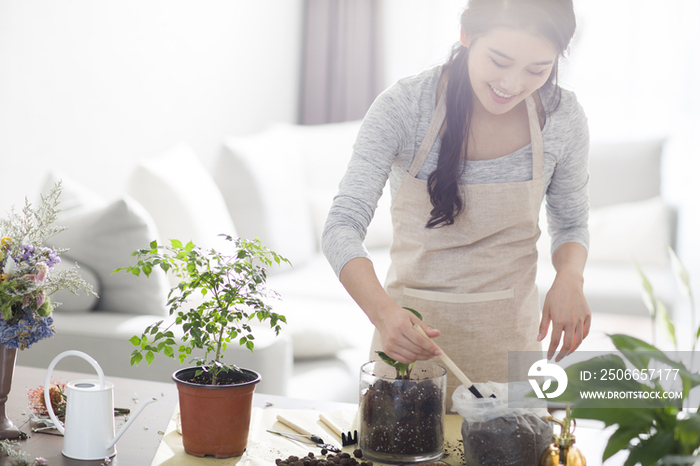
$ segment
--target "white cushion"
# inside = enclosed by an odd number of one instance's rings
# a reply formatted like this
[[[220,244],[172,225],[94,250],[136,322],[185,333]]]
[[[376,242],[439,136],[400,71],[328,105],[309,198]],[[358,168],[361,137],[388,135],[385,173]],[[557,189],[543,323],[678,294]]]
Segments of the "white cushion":
[[[633,264],[635,260],[641,264],[646,264],[663,266],[668,264],[666,245],[671,243],[671,215],[668,205],[657,195],[650,199],[634,202],[626,202],[590,210],[589,217],[590,246],[588,254],[588,262]],[[540,213],[540,227],[542,234],[538,243],[538,251],[543,258],[549,256],[551,239],[547,233],[546,216],[544,209]]]
[[[335,356],[344,350],[361,347],[368,356],[374,327],[364,313],[352,299],[337,278],[323,255],[319,252],[311,261],[294,270],[269,277],[268,286],[280,294],[282,300],[271,303],[275,312],[286,316],[288,325],[284,326],[286,332],[290,333],[294,346],[294,358],[298,360],[321,358]],[[377,249],[370,251],[377,276],[383,281],[390,263],[388,249]]]
[[[98,296],[90,295],[83,291],[75,294],[67,290],[60,290],[51,295],[51,300],[55,303],[62,303],[56,309],[61,312],[88,312],[94,309],[99,301],[98,297],[101,293],[101,286],[97,273],[84,264],[80,266],[76,260],[62,253],[60,263],[55,266],[52,273],[55,273],[68,268],[78,266],[77,272],[83,279],[87,283],[92,286],[93,290]]]
[[[308,180],[304,172],[294,133],[289,125],[277,125],[268,130],[249,136],[230,137],[225,140],[223,149],[213,166],[213,177],[223,195],[230,214],[241,236],[250,239],[257,237],[269,248],[290,260],[294,266],[298,266],[310,259],[316,250],[316,244],[307,189]]]
[[[661,173],[661,160],[665,140],[661,139],[614,142],[592,142],[589,153],[589,169],[590,177],[589,186],[590,204],[593,209],[619,203],[639,201],[660,195]]]
[[[354,144],[361,124],[361,120],[317,125],[290,125],[296,137],[296,143],[299,148],[303,170],[307,177],[308,186],[313,189],[328,189],[337,192],[338,185],[344,174],[351,157]]]
[[[60,211],[59,216],[72,215],[79,213],[83,213],[102,208],[106,205],[106,201],[103,197],[61,172],[52,170],[47,175],[41,190],[42,195],[47,195],[57,182],[61,180],[62,186],[62,191],[59,200],[59,207]]]
[[[593,261],[604,262],[624,262],[629,263],[636,261],[643,264],[664,265],[668,264],[668,256],[665,245],[670,244],[670,215],[668,207],[661,198],[657,196],[648,200],[635,202],[627,202],[600,208],[593,211],[589,219],[589,228],[591,240],[589,259]]]
[[[157,157],[143,160],[136,165],[127,181],[126,192],[142,205],[150,214],[154,221],[159,234],[159,243],[170,245],[170,239],[178,239],[185,244],[190,241],[203,248],[215,248],[227,253],[234,249],[231,242],[225,241],[219,234],[236,235],[236,230],[227,209],[223,198],[209,173],[192,149],[185,145],[179,145]]]
[[[362,120],[346,122],[317,125],[293,126],[303,165],[308,181],[309,195],[317,240],[319,244],[325,222],[334,197],[338,191],[338,186],[345,173]],[[390,213],[391,199],[388,183],[379,201],[363,244],[369,249],[390,247],[393,236],[393,230]]]
[[[166,305],[168,289],[168,284],[164,272],[159,269],[153,271],[150,278],[138,277],[123,272],[112,274],[115,269],[129,265],[132,252],[148,246],[150,242],[157,238],[157,232],[153,221],[143,207],[130,197],[126,196],[99,209],[73,215],[69,212],[58,219],[56,223],[69,228],[47,241],[54,247],[69,248],[71,258],[95,271],[101,284],[100,300],[98,306],[99,310],[140,314],[167,315]]]

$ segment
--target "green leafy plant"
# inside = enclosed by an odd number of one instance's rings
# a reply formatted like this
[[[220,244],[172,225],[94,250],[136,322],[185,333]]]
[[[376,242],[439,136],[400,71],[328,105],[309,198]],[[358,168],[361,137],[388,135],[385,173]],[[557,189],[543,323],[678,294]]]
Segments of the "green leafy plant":
[[[267,267],[290,261],[263,246],[259,239],[249,240],[222,235],[235,244],[236,252],[232,255],[225,255],[213,249],[201,249],[190,242],[183,246],[182,241],[172,240],[170,246],[159,245],[154,240],[148,248],[135,251],[131,256],[139,259],[135,265],[117,269],[114,273],[124,271],[138,276],[143,272],[147,277],[158,267],[166,272],[173,273],[181,279],[178,285],[172,288],[168,297],[169,314],[176,315],[174,322],[159,321],[147,327],[141,335],[129,339],[136,348],[131,355],[131,365],[138,365],[144,358],[150,366],[156,352],[173,358],[177,357],[182,364],[191,355],[194,349],[204,349],[204,357],[191,359],[200,368],[196,374],[210,373],[212,386],[221,381],[220,375],[231,370],[237,370],[236,366],[224,364],[222,360],[228,344],[237,340],[238,344],[254,351],[254,337],[250,322],[256,319],[260,322],[269,321],[270,327],[278,334],[286,320],[284,316],[273,312],[267,298],[278,298],[277,293],[266,287]],[[183,329],[182,344],[178,346],[172,328],[175,324]],[[188,299],[194,294],[202,296],[203,302],[195,307],[188,307]]]
[[[630,336],[620,334],[610,335],[611,340],[623,357],[615,355],[606,355],[569,366],[566,370],[569,381],[567,391],[556,400],[573,403],[572,417],[602,420],[606,426],[618,426],[610,437],[603,456],[604,461],[622,449],[630,452],[624,466],[632,466],[640,463],[644,466],[654,465],[666,455],[698,455],[700,451],[700,415],[695,407],[689,407],[689,392],[700,383],[700,374],[692,371],[692,358],[700,331],[693,320],[691,329],[693,338],[691,358],[687,366],[684,362],[675,360],[652,344]],[[637,265],[643,283],[644,299],[654,323],[658,314],[662,317],[665,329],[677,349],[676,329],[662,302],[655,297],[653,287]],[[582,391],[606,391],[642,393],[654,400],[654,404],[642,408],[640,399],[584,400],[575,398]],[[682,290],[690,298],[691,314],[695,311],[688,273],[674,252],[668,248],[676,278]],[[629,374],[631,376],[604,380],[599,376],[583,382],[579,376],[583,370],[593,374],[601,374],[603,370],[619,374]],[[668,383],[668,372],[662,371],[671,371],[673,380],[680,381],[680,385]],[[679,398],[667,398],[671,391],[682,393]]]
[[[385,352],[381,351],[376,352],[383,362],[395,368],[396,372],[396,379],[410,379],[410,374],[413,367],[415,363],[408,364],[399,362],[388,356]],[[422,321],[422,315],[415,310],[407,307],[402,308],[411,312],[415,315]]]

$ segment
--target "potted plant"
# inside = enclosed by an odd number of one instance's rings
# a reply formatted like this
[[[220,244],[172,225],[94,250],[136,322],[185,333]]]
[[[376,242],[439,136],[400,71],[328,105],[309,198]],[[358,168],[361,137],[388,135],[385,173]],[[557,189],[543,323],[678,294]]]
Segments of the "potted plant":
[[[147,327],[141,336],[134,336],[130,340],[136,347],[131,356],[131,365],[138,364],[144,359],[150,365],[156,352],[179,359],[180,363],[191,357],[195,366],[179,370],[172,376],[178,388],[184,451],[195,456],[213,455],[218,458],[241,456],[246,447],[250,420],[253,390],[262,377],[252,370],[239,368],[223,361],[227,345],[236,343],[254,351],[254,337],[250,321],[269,322],[270,328],[279,334],[281,323],[286,323],[285,317],[273,312],[268,300],[279,296],[266,287],[267,267],[289,261],[261,244],[260,240],[249,240],[222,235],[235,245],[235,253],[227,255],[212,249],[202,249],[190,242],[184,246],[179,240],[171,240],[171,246],[158,245],[154,240],[148,248],[135,251],[131,256],[139,259],[135,265],[117,269],[138,276],[142,272],[147,276],[158,267],[179,277],[181,281],[171,289],[168,299],[169,313],[175,320],[157,322]],[[202,303],[190,306],[188,301],[193,295],[203,297]],[[173,326],[182,328],[181,344],[177,343]],[[195,357],[193,350],[203,350],[203,356]]]
[[[700,331],[692,322],[692,352],[666,354],[653,345],[631,336],[619,334],[609,336],[622,356],[612,355],[601,356],[569,366],[566,370],[569,382],[566,392],[556,400],[573,403],[572,417],[602,420],[606,426],[617,426],[607,444],[603,457],[604,461],[622,449],[630,452],[624,466],[643,465],[690,465],[700,463],[700,415],[697,411],[697,405],[689,406],[689,394],[692,389],[700,384],[700,375],[693,364],[694,352]],[[677,347],[675,327],[665,310],[663,303],[654,296],[653,287],[639,268],[642,280],[645,301],[653,319],[660,315],[671,340]],[[688,273],[672,250],[668,248],[675,274],[683,292],[690,298],[690,313],[695,314],[694,304]],[[601,400],[581,399],[576,396],[581,391],[607,391],[617,393],[635,393],[634,397],[626,399]],[[580,375],[584,371],[598,375],[582,382]]]
[[[382,360],[369,362],[362,366],[361,371],[359,412],[360,416],[359,445],[364,457],[382,462],[409,463],[436,461],[442,457],[444,450],[444,424],[446,385],[446,369],[431,362],[420,362],[409,364],[399,363],[382,352],[377,352]],[[417,316],[422,319],[421,315],[413,309],[405,308]]]

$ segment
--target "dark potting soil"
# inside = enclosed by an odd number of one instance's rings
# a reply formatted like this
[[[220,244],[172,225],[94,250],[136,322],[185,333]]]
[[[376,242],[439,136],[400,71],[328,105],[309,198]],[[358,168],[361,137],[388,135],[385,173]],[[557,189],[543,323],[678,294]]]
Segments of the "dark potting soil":
[[[366,392],[361,396],[360,404],[361,434],[360,444],[368,451],[387,454],[412,455],[428,454],[442,449],[444,440],[442,389],[433,384],[415,380],[396,380],[390,381],[379,379],[368,387]]]
[[[229,370],[231,371],[219,373],[217,380],[217,385],[234,385],[249,382],[255,379],[255,375],[241,371],[237,371]],[[210,373],[204,372],[197,376],[193,375],[196,372],[192,372],[192,376],[182,380],[184,381],[197,384],[208,385],[212,385],[212,377]]]
[[[499,417],[483,422],[474,422],[464,421],[462,427],[465,460],[468,465],[483,466],[527,466],[539,464],[540,455],[552,441],[552,429],[548,422],[540,417],[533,414],[526,413],[512,416]]]

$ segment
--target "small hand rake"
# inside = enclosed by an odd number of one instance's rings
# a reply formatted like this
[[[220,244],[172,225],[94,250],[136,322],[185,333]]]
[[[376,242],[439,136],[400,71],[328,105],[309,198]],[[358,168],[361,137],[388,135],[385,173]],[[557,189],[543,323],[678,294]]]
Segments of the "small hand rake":
[[[327,417],[324,414],[320,414],[319,419],[324,423],[338,436],[341,438],[342,445],[345,446],[356,444],[358,443],[358,435],[357,430],[355,430],[346,434],[342,432],[340,428]]]

